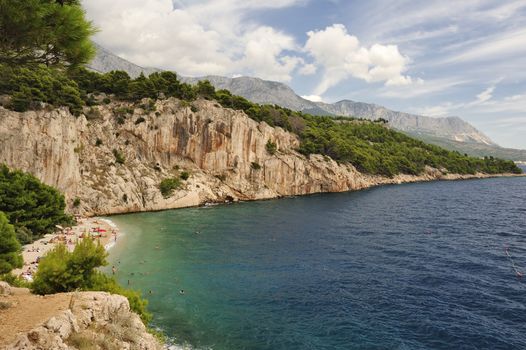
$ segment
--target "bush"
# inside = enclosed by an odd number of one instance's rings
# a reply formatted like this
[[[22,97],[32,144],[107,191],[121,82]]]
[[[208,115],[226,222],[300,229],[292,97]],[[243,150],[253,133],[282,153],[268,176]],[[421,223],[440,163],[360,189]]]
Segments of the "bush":
[[[125,288],[119,285],[117,281],[112,277],[106,275],[102,273],[98,272],[95,276],[92,287],[88,290],[96,290],[105,291],[113,294],[117,294],[125,296],[128,300],[130,305],[130,309],[138,314],[141,318],[144,323],[148,324],[152,317],[152,316],[147,310],[148,301],[142,298],[141,293],[137,291]]]
[[[190,176],[190,175],[187,171],[183,171],[182,173],[181,171],[180,178],[183,180],[187,180]]]
[[[252,162],[251,164],[251,168],[254,170],[259,170],[261,169],[261,165],[260,164],[256,162]]]
[[[80,205],[81,201],[79,198],[75,198],[73,202],[73,206],[76,207],[78,207]]]
[[[125,158],[122,152],[116,149],[112,149],[114,150],[112,151],[115,158],[116,163],[120,164],[124,164],[125,162]]]
[[[267,151],[270,155],[274,155],[276,153],[277,149],[277,144],[273,142],[269,139],[266,144],[266,149]]]
[[[0,281],[2,281],[6,282],[11,286],[21,288],[29,288],[31,287],[31,283],[24,279],[11,273],[8,273],[4,274],[0,274]]]
[[[145,118],[141,117],[140,117],[135,121],[135,125],[141,124],[141,123],[145,122]]]
[[[95,269],[106,264],[107,253],[102,245],[96,244],[90,239],[84,239],[76,245],[73,252],[69,252],[64,244],[59,244],[41,259],[32,286],[32,292],[39,294],[48,294],[73,291],[77,289],[86,290],[91,290],[97,280],[97,276],[100,272]]]
[[[22,267],[23,261],[21,253],[21,247],[16,237],[14,226],[9,223],[6,215],[2,212],[0,212],[0,274],[4,274],[8,273],[15,268]]]
[[[100,146],[104,143],[103,142],[100,138],[97,138],[95,144],[95,146],[99,147]]]
[[[107,253],[102,245],[94,243],[91,239],[84,239],[76,245],[73,252],[69,252],[64,244],[60,244],[46,254],[41,260],[33,282],[31,286],[32,292],[42,295],[79,290],[105,291],[111,293],[123,295],[128,299],[131,309],[138,314],[145,323],[149,322],[151,316],[147,311],[147,301],[142,298],[139,292],[123,288],[112,278],[97,270],[97,268],[107,265]]]
[[[172,195],[173,191],[181,186],[181,182],[180,179],[176,178],[167,178],[162,180],[159,187],[162,195],[166,198]]]

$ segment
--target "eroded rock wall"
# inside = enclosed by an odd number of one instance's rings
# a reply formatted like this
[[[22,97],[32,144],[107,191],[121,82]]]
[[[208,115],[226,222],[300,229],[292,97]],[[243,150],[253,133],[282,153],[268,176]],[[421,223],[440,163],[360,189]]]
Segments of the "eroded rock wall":
[[[361,174],[351,165],[338,163],[328,157],[313,155],[307,158],[295,151],[300,144],[296,135],[252,120],[242,112],[223,108],[213,101],[199,100],[191,104],[172,98],[158,101],[152,109],[144,100],[141,106],[128,103],[114,103],[85,109],[85,114],[78,117],[72,115],[65,109],[49,109],[19,113],[0,108],[0,163],[32,173],[44,182],[58,188],[65,194],[69,209],[79,214],[96,215],[167,209],[231,200],[251,200],[273,198],[282,196],[354,190],[381,184],[430,180],[444,177],[440,172],[430,169],[422,176],[400,176],[389,178]],[[160,192],[159,185],[163,179],[180,175],[184,170],[192,175],[178,190],[166,198]],[[278,151],[271,155],[265,147],[269,140],[277,144]],[[125,160],[122,164],[117,161],[113,151],[121,153]],[[81,205],[72,206],[77,197]]]

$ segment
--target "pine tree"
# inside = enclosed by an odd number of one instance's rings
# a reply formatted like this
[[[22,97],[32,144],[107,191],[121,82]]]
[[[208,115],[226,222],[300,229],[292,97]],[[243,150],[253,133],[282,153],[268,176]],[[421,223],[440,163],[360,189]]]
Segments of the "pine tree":
[[[17,241],[13,225],[9,224],[8,220],[6,216],[3,212],[0,212],[0,274],[8,273],[14,268],[22,267],[23,262],[21,254],[21,247],[19,242]]]

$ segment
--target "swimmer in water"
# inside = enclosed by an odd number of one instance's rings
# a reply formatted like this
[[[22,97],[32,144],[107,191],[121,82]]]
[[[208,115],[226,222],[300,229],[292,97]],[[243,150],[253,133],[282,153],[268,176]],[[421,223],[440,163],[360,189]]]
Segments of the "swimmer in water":
[[[183,294],[185,293],[183,289],[181,289],[180,292],[181,295],[185,295]]]

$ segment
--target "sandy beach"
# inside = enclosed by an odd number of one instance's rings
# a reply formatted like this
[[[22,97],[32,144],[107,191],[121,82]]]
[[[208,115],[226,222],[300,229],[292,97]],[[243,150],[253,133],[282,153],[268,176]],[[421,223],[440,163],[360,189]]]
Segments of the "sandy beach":
[[[38,260],[59,243],[64,243],[71,252],[74,249],[76,242],[89,237],[100,242],[107,250],[113,246],[117,240],[119,232],[117,227],[109,220],[98,217],[90,218],[77,218],[77,225],[70,228],[62,228],[57,227],[56,233],[47,234],[42,238],[30,244],[25,245],[22,252],[24,263],[22,268],[13,270],[12,273],[32,281],[32,276],[36,271],[38,267]]]

